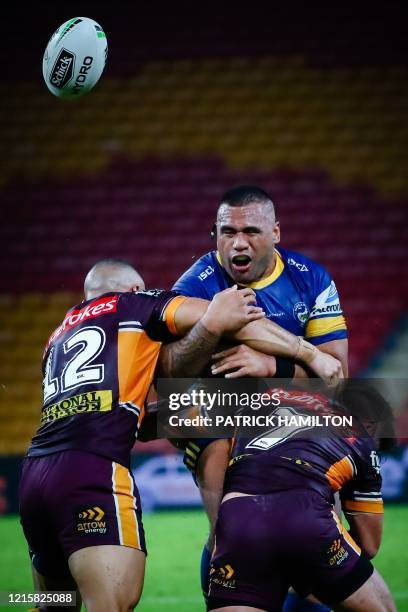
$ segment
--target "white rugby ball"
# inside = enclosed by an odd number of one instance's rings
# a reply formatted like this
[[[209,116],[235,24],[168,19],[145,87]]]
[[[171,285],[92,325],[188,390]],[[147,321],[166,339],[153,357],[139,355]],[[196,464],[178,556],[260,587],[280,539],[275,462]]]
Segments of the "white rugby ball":
[[[106,36],[101,26],[92,19],[85,17],[75,17],[62,24],[51,37],[46,48],[43,59],[43,76],[49,90],[57,97],[72,99],[82,96],[95,86],[99,79],[105,66],[108,49]]]

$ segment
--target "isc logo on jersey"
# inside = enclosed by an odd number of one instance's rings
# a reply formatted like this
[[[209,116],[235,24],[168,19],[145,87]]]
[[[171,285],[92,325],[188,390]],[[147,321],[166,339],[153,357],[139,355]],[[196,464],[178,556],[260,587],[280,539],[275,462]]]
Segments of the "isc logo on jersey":
[[[106,61],[108,48],[105,34],[100,25],[93,20],[85,17],[78,17],[69,20],[60,26],[52,36],[45,51],[43,59],[43,74],[47,87],[55,96],[65,98],[77,98],[93,88],[98,81],[103,71]]]
[[[336,316],[342,314],[342,311],[337,290],[337,289],[333,280],[330,285],[317,297],[316,302],[309,317],[312,318],[319,317],[323,315],[327,315]]]
[[[198,275],[198,278],[202,281],[204,281],[206,278],[214,273],[214,268],[210,265],[203,271]]]

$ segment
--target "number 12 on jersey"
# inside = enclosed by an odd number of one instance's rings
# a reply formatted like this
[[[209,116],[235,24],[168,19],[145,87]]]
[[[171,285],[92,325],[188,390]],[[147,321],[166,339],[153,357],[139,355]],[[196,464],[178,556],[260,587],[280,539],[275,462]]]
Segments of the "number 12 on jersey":
[[[67,339],[63,344],[58,347],[52,346],[45,365],[45,374],[43,382],[44,404],[56,396],[59,392],[63,393],[81,385],[102,382],[105,374],[103,362],[95,365],[94,361],[104,348],[106,341],[106,335],[102,328],[94,326],[79,330]],[[57,350],[63,351],[66,356],[76,350],[68,361],[64,360],[61,355],[56,355]],[[58,372],[59,365],[63,366],[62,372]],[[53,369],[56,376],[52,377]]]

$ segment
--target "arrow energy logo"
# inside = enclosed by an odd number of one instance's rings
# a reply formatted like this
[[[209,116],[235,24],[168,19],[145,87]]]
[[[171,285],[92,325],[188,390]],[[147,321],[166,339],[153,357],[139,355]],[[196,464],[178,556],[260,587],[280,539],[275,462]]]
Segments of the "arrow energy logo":
[[[105,512],[98,506],[94,506],[80,511],[77,515],[77,532],[87,534],[96,533],[103,534],[107,534],[107,526],[106,521],[101,520],[105,517]]]

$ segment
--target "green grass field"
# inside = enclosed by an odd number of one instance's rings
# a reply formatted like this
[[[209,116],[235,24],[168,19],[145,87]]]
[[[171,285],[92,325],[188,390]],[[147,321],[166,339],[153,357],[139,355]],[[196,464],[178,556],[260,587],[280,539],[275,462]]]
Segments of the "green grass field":
[[[200,593],[199,578],[199,561],[207,527],[206,519],[201,511],[190,512],[166,512],[147,515],[144,520],[149,552],[143,598],[138,608],[142,612],[192,612],[204,610]],[[393,593],[399,611],[408,612],[408,506],[390,506],[386,508],[384,533],[382,549],[374,563],[385,578]],[[16,517],[2,517],[0,521],[0,591],[32,591],[29,565],[25,542]],[[0,606],[0,610],[11,610],[16,608]]]

